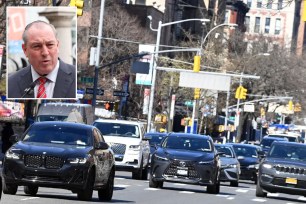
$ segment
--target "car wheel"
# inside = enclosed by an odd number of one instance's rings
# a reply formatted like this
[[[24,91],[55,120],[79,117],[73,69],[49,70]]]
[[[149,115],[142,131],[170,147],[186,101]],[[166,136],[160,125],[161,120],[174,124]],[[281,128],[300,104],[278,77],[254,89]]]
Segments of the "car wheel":
[[[28,195],[35,196],[37,194],[38,190],[39,187],[37,186],[24,186],[24,193]]]
[[[86,184],[86,188],[84,189],[79,190],[77,194],[78,199],[84,201],[88,201],[92,199],[93,189],[94,182],[95,178],[95,172],[92,170],[91,170],[88,175],[88,178]]]
[[[163,188],[163,182],[161,181],[154,181],[151,175],[150,174],[149,181],[149,187],[152,188]]]
[[[267,195],[267,193],[263,191],[262,187],[260,186],[260,182],[257,182],[256,189],[256,197],[266,197]]]
[[[212,185],[208,185],[207,188],[207,192],[211,194],[218,194],[220,191],[220,182],[217,176],[217,181]]]
[[[98,194],[99,200],[104,201],[110,201],[112,199],[114,186],[114,180],[115,174],[114,170],[112,170],[109,176],[108,182],[107,183],[106,188],[100,189],[98,190]]]
[[[6,194],[15,195],[17,191],[18,187],[17,185],[11,184],[6,184],[4,181],[3,183],[3,187],[2,185],[3,189],[3,193]]]
[[[239,186],[239,182],[237,181],[231,181],[230,184],[230,186],[234,187],[238,187]]]
[[[142,179],[143,167],[143,162],[141,159],[141,164],[139,169],[138,169],[134,172],[132,172],[132,179],[141,180]]]

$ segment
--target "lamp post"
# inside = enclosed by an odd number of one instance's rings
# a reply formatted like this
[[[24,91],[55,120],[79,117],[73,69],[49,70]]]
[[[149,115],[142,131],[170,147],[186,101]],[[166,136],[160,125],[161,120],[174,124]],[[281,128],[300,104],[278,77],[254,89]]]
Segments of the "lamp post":
[[[147,123],[147,132],[150,132],[151,128],[152,116],[153,107],[154,97],[155,87],[156,77],[156,73],[157,61],[159,50],[161,34],[161,31],[162,27],[163,27],[175,24],[191,21],[196,21],[207,22],[211,21],[208,19],[187,19],[183,20],[165,23],[164,24],[160,21],[159,20],[157,32],[157,37],[154,55],[153,56],[152,75],[152,81],[150,94],[149,103],[149,107]]]

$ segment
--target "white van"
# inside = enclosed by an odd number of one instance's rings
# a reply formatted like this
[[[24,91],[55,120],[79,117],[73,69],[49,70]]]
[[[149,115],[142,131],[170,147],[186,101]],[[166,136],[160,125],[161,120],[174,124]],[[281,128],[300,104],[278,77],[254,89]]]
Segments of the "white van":
[[[128,171],[132,172],[132,179],[147,180],[149,162],[150,154],[150,148],[148,140],[144,138],[145,130],[143,122],[133,121],[120,120],[104,119],[97,119],[93,125],[97,127],[101,132],[105,140],[111,147],[115,154],[115,162],[116,170],[123,171]]]
[[[39,107],[36,116],[35,121],[39,122],[44,121],[66,121],[83,123],[91,125],[94,121],[94,115],[92,107],[90,104],[65,103],[60,102],[62,103],[42,103]]]

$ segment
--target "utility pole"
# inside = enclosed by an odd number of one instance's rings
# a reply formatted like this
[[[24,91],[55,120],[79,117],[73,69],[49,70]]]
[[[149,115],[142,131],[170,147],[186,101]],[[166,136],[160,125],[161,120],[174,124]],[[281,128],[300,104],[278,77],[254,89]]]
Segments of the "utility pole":
[[[100,14],[99,25],[98,33],[97,50],[97,58],[95,62],[95,69],[93,93],[93,97],[92,102],[93,109],[95,112],[96,102],[97,89],[98,79],[99,69],[100,59],[101,41],[102,37],[103,25],[103,18],[104,14],[105,0],[101,0]]]

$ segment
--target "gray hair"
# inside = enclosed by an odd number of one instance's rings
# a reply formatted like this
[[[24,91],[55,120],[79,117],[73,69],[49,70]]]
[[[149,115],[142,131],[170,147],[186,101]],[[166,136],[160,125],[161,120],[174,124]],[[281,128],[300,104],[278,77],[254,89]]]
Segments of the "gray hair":
[[[34,21],[30,23],[26,26],[22,35],[22,39],[23,39],[25,45],[27,42],[27,37],[28,39],[27,33],[28,29],[33,26],[35,25],[36,26],[40,27],[41,23],[42,24],[49,26],[50,26],[53,31],[56,38],[57,38],[57,32],[55,28],[52,24],[45,22],[46,21],[36,20],[38,21]]]

